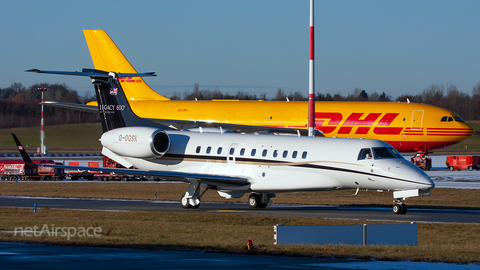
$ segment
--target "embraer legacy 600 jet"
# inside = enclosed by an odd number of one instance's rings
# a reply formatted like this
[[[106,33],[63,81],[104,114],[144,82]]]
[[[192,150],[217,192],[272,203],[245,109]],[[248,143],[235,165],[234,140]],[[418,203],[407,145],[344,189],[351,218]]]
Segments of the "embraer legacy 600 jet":
[[[457,143],[469,137],[474,131],[456,113],[435,106],[413,103],[377,102],[315,102],[315,124],[317,130],[322,132],[326,137],[365,138],[384,140],[401,152],[408,152],[420,150],[432,150]],[[308,114],[308,102],[266,101],[234,101],[230,100],[194,101],[173,101],[158,94],[149,87],[142,78],[125,76],[119,79],[134,113],[140,117],[149,119],[179,129],[184,129],[201,126],[222,126],[236,132],[260,131],[258,127],[252,128],[248,126],[263,126],[271,129],[277,128],[306,129]],[[102,30],[83,30],[94,65],[96,69],[121,73],[137,73],[133,67],[106,33]],[[97,113],[96,102],[86,105],[46,102],[53,105],[73,108]]]
[[[188,189],[181,199],[181,205],[185,208],[197,208],[205,191],[209,189],[217,190],[218,194],[225,198],[238,198],[249,192],[248,204],[253,208],[265,208],[277,192],[319,191],[324,190],[353,189],[367,189],[392,191],[397,203],[393,207],[394,213],[405,213],[407,208],[403,202],[406,197],[429,195],[434,183],[424,172],[403,158],[391,145],[379,140],[274,135],[270,134],[246,134],[227,132],[223,129],[218,129],[216,133],[211,129],[204,133],[202,129],[186,130],[180,131],[137,116],[132,110],[123,91],[119,78],[146,76],[154,74],[125,74],[85,69],[81,72],[67,72],[30,70],[34,72],[84,76],[90,76],[95,89],[104,132],[100,139],[103,148],[101,153],[130,169],[117,169],[61,166],[62,168],[95,170],[112,172],[159,176],[166,179],[183,181],[189,183]],[[201,187],[206,189],[201,193]]]

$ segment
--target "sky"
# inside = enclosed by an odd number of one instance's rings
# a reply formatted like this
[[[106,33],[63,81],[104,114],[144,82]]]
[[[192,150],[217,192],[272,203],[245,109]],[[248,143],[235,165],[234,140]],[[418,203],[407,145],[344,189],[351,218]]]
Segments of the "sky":
[[[0,88],[20,81],[26,88],[36,83],[64,83],[81,94],[94,93],[89,78],[29,73],[23,71],[34,68],[48,70],[79,71],[83,68],[94,68],[83,34],[82,29],[104,29],[139,73],[155,71],[158,77],[146,78],[147,83],[160,94],[168,96],[192,90],[195,83],[199,83],[201,89],[217,89],[225,93],[245,92],[259,95],[266,92],[268,97],[273,97],[279,88],[288,93],[298,91],[308,95],[309,31],[309,0],[215,0],[89,1],[58,1],[52,0],[32,1],[3,1],[0,11],[0,79]],[[478,13],[480,1],[452,0],[359,1],[355,0],[335,1],[315,1],[315,93],[348,94],[359,88],[370,94],[384,92],[394,98],[404,94],[417,95],[432,84],[453,84],[462,92],[471,94],[472,88],[480,82],[480,42]]]

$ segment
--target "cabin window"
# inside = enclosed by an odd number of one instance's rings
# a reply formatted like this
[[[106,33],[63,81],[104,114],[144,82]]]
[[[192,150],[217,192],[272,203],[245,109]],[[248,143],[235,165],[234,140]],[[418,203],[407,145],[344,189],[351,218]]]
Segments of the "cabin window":
[[[252,149],[251,152],[251,156],[255,156],[256,152],[256,149]]]
[[[292,158],[296,158],[297,156],[297,151],[294,151],[292,154]]]
[[[217,154],[221,154],[222,152],[222,147],[219,147],[217,150]]]
[[[240,151],[240,155],[243,156],[245,153],[245,148],[242,148]]]
[[[304,151],[302,154],[302,159],[306,159],[307,155],[307,151]]]
[[[202,146],[197,146],[196,151],[196,153],[200,153],[201,147]]]
[[[441,122],[446,122],[448,118],[448,116],[445,116],[441,118]]]
[[[230,148],[230,153],[228,154],[233,155],[234,154],[235,148],[231,147],[233,148]]]
[[[278,155],[278,150],[274,150],[273,155],[273,157],[277,157]]]
[[[358,160],[371,159],[372,157],[371,149],[369,148],[363,148],[365,149],[361,149],[359,154],[358,156]]]
[[[403,158],[403,157],[397,150],[393,148],[382,147],[380,148],[373,148],[374,155],[375,159],[398,158]]]
[[[211,150],[211,146],[208,146],[206,150],[206,153],[209,154],[210,154]]]
[[[268,150],[266,149],[265,148],[262,152],[262,156],[264,157],[268,156],[267,155]]]
[[[288,154],[288,150],[284,150],[283,155],[282,154],[283,158],[287,158]]]

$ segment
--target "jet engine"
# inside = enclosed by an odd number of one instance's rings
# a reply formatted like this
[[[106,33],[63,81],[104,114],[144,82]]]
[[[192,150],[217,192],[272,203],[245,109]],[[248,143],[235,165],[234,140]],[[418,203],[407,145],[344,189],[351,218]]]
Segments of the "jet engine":
[[[119,155],[128,157],[141,158],[157,158],[162,156],[168,151],[170,144],[170,139],[167,133],[160,129],[149,127],[124,127],[120,128],[114,129],[104,133],[100,139],[101,144],[106,148]]]

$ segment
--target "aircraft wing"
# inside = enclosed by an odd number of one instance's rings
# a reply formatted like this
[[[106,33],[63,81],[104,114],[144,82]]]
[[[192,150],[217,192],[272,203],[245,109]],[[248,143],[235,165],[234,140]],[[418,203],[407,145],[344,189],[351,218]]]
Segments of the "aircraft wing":
[[[92,167],[73,166],[57,165],[44,164],[39,166],[58,168],[64,169],[85,171],[100,172],[106,172],[118,174],[134,175],[153,176],[164,178],[168,180],[187,182],[195,181],[195,180],[208,184],[212,185],[233,186],[243,186],[249,184],[247,178],[226,176],[220,175],[207,174],[191,173],[186,173],[170,171],[160,171],[148,170],[130,169],[114,168]]]

